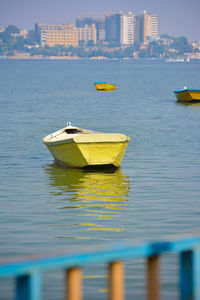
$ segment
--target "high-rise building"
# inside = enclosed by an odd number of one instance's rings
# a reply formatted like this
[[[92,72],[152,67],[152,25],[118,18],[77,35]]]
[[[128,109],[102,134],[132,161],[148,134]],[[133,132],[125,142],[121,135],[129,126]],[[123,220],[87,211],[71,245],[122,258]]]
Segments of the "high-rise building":
[[[134,42],[141,42],[142,40],[142,29],[141,31],[142,23],[142,16],[138,15],[134,17]]]
[[[37,24],[36,23],[35,28],[37,39],[39,39],[42,47],[46,45],[50,47],[52,47],[56,45],[61,45],[67,47],[71,46],[76,47],[78,46],[78,31],[74,26],[74,24],[53,25]]]
[[[128,14],[123,14],[121,15],[120,26],[120,44],[125,45],[123,46],[133,45],[134,41],[134,17],[133,13],[129,12]]]
[[[144,11],[143,15],[139,15],[135,16],[134,23],[134,40],[142,43],[146,43],[147,41],[148,40],[154,38],[158,36],[158,16],[156,15],[148,15],[146,11]]]
[[[42,26],[46,26],[45,25],[40,23],[36,23],[35,26],[35,33],[36,41],[39,43],[41,43],[41,30]]]
[[[96,28],[95,24],[91,24],[91,26],[87,25],[83,26],[85,27],[77,28],[78,32],[78,39],[79,41],[83,41],[87,44],[91,39],[95,45],[97,40]]]
[[[96,38],[97,42],[104,41],[105,39],[105,18],[83,18],[77,17],[76,20],[76,27],[78,28],[82,28],[86,25],[91,26],[93,24],[95,24],[96,28]]]
[[[155,38],[158,37],[158,16],[156,15],[149,15],[148,18],[148,29],[147,36],[151,38]]]
[[[141,42],[146,43],[148,39],[154,38],[158,36],[158,16],[156,15],[148,15],[146,11],[145,10],[143,14],[141,17]]]
[[[118,14],[111,15],[107,15],[105,18],[105,41],[108,42],[113,42],[120,43],[120,31],[121,17],[122,13],[116,13]]]

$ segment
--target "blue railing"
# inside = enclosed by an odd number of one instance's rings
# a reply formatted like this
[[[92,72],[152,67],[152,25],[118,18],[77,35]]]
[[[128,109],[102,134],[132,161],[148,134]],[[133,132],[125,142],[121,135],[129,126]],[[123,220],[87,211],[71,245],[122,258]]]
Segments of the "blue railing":
[[[82,268],[91,264],[105,263],[108,264],[109,296],[109,300],[121,300],[125,298],[124,293],[124,263],[125,259],[146,258],[146,290],[147,299],[152,300],[156,300],[160,299],[160,289],[159,260],[161,255],[168,253],[178,253],[180,257],[180,277],[179,275],[180,300],[200,300],[200,236],[193,236],[174,240],[155,242],[137,246],[124,246],[112,249],[102,250],[76,254],[63,254],[41,257],[27,259],[0,263],[0,278],[15,278],[16,285],[15,296],[16,300],[42,300],[42,276],[44,272],[55,269],[61,269],[66,270],[65,274],[66,278],[66,299],[71,300],[82,300]]]

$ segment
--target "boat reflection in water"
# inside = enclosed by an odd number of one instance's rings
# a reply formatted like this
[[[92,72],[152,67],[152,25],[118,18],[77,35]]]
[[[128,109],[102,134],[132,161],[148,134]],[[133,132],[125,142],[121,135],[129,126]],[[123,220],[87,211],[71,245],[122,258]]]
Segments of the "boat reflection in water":
[[[67,230],[63,232],[65,236],[61,237],[70,238],[91,239],[93,234],[98,235],[103,232],[107,231],[106,235],[101,235],[100,239],[110,239],[107,233],[120,232],[125,232],[124,223],[125,216],[121,216],[122,212],[128,204],[130,186],[128,177],[124,176],[120,168],[92,169],[82,169],[64,168],[56,164],[51,164],[44,167],[48,177],[48,185],[50,188],[50,193],[53,197],[52,203],[56,204],[56,208],[58,208],[63,225],[67,227]],[[63,218],[63,214],[68,217]]]
[[[176,101],[176,104],[182,106],[189,106],[200,107],[200,103],[198,102],[180,102]]]

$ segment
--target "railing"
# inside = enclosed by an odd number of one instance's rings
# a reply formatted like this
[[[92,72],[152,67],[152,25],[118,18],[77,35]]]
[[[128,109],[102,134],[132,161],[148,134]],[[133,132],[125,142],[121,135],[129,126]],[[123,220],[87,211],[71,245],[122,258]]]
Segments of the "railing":
[[[106,250],[83,253],[81,254],[61,255],[42,257],[20,261],[0,263],[0,278],[5,278],[14,277],[16,282],[16,291],[15,300],[42,300],[42,273],[54,269],[62,269],[66,270],[65,274],[66,282],[66,300],[82,300],[82,268],[87,265],[91,264],[104,263],[108,264],[109,282],[109,300],[121,300],[125,299],[124,286],[124,261],[127,259],[140,258],[146,258],[146,274],[147,300],[156,300],[160,299],[160,287],[159,264],[160,256],[166,253],[179,253],[180,259],[180,286],[180,300],[200,300],[200,236],[194,236],[178,240],[155,242],[138,246],[129,246]]]

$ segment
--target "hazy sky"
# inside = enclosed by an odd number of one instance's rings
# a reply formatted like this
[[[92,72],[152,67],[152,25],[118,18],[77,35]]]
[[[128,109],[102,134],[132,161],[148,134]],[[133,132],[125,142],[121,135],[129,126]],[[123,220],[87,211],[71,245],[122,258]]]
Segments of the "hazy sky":
[[[39,22],[47,24],[52,24],[75,23],[76,16],[85,17],[91,17],[103,16],[106,12],[110,11],[114,13],[121,11],[126,12],[130,11],[137,15],[142,13],[144,9],[150,14],[157,14],[159,17],[159,33],[161,34],[166,33],[170,35],[177,36],[185,35],[188,39],[193,41],[200,40],[200,19],[199,15],[200,11],[200,0],[0,0],[0,28],[3,28],[10,24],[14,25],[22,29],[33,29],[35,23]]]

